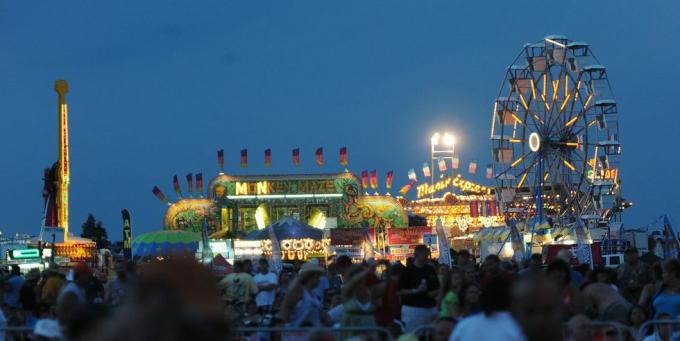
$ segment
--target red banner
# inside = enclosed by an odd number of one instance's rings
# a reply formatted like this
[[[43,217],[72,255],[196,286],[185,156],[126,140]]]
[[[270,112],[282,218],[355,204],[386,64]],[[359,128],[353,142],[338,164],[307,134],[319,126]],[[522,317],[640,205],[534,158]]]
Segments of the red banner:
[[[432,228],[428,227],[410,227],[408,228],[392,228],[387,230],[388,244],[392,245],[405,244],[423,244],[423,234],[432,233]]]

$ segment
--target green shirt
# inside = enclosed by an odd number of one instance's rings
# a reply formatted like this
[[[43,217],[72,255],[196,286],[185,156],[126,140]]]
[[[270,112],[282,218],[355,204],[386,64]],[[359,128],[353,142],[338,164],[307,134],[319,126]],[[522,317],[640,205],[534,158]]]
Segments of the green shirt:
[[[458,306],[460,303],[459,299],[457,294],[451,291],[449,291],[444,297],[441,304],[440,317],[454,317],[453,315],[453,311],[449,310],[451,306]]]

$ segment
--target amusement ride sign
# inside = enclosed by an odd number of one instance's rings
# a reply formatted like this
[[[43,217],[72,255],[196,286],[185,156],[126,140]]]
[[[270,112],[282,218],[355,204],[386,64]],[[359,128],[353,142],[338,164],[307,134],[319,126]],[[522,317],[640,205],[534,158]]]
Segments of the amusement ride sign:
[[[247,181],[235,183],[235,195],[257,195],[280,194],[324,194],[337,193],[333,179],[325,180],[298,180],[276,181]]]
[[[417,187],[417,197],[418,199],[429,196],[440,191],[445,190],[451,187],[454,188],[458,188],[464,193],[487,194],[491,194],[491,188],[462,179],[460,174],[453,178],[447,177],[433,184],[422,184]]]

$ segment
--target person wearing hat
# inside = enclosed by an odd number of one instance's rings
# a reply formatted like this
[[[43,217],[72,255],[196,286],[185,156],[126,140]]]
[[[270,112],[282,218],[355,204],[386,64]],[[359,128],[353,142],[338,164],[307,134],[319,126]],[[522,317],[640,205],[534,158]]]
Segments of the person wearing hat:
[[[72,311],[79,306],[87,303],[86,288],[92,277],[92,270],[86,263],[82,262],[77,264],[73,267],[73,280],[64,286],[60,292],[57,299],[57,315],[62,323],[68,320]]]
[[[321,326],[328,320],[327,316],[323,314],[323,304],[313,293],[314,288],[318,286],[321,276],[325,271],[325,269],[317,265],[310,263],[305,263],[301,267],[299,272],[283,300],[280,315],[281,319],[291,327],[312,326],[316,327]]]

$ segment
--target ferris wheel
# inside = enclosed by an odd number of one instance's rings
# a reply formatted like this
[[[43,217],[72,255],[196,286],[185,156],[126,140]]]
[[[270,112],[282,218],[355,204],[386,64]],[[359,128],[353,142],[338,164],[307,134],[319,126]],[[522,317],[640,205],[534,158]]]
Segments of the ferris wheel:
[[[493,110],[491,132],[494,177],[497,184],[496,193],[507,215],[518,218],[536,217],[540,220],[550,217],[567,223],[582,215],[607,219],[620,196],[618,166],[620,155],[617,103],[614,99],[606,69],[599,63],[586,43],[573,41],[562,35],[551,35],[538,42],[526,45],[508,68]]]

